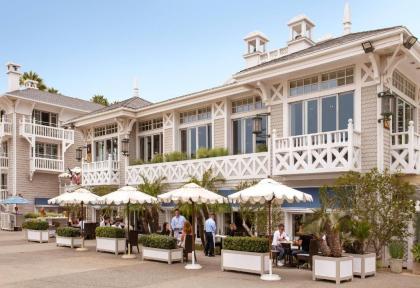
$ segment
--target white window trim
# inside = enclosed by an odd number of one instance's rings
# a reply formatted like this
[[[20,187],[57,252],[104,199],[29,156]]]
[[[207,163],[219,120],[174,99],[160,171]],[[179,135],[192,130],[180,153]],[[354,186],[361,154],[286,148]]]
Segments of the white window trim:
[[[187,152],[186,152],[188,157],[191,157],[191,144],[190,146],[191,140],[191,134],[188,130],[195,128],[196,130],[196,151],[200,148],[199,145],[199,137],[198,128],[204,126],[206,126],[206,143],[209,144],[208,137],[209,139],[208,127],[210,124],[211,128],[211,137],[213,141],[213,132],[214,128],[211,122],[206,124],[200,125],[194,125],[189,127],[179,128],[179,134],[178,132],[179,138],[179,146],[181,149],[182,145],[181,130],[186,130],[187,132]],[[213,147],[206,147],[210,149]]]
[[[145,159],[141,159],[140,156],[141,155],[140,150],[141,145],[140,144],[140,138],[143,137],[151,137],[151,145],[152,151],[151,155],[152,155],[151,159],[153,159],[154,155],[156,155],[154,149],[154,137],[155,135],[159,135],[161,143],[160,142],[160,147],[162,147],[161,152],[156,154],[163,154],[163,143],[164,139],[163,135],[163,131],[159,133],[156,133],[156,130],[155,133],[142,134],[138,134],[136,138],[136,153],[137,159],[139,159],[145,161]],[[151,131],[146,131],[149,132],[155,131],[153,130]]]
[[[241,153],[237,154],[238,155],[245,154],[249,154],[245,152],[246,148],[246,142],[244,138],[246,134],[246,125],[243,124],[246,122],[246,119],[251,119],[254,117],[250,116],[252,117],[247,116],[249,117],[236,117],[235,119],[231,119],[232,123],[232,153],[234,149],[233,129],[233,122],[236,121],[240,120],[242,122],[241,125]],[[252,152],[250,153],[256,153],[257,145],[256,141],[257,137],[253,132],[252,134]],[[267,116],[267,134],[269,130],[269,116]],[[267,146],[269,140],[267,140]]]

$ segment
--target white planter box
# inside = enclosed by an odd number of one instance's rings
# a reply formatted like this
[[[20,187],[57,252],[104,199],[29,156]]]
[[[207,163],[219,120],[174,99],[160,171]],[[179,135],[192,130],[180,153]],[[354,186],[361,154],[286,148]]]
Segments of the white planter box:
[[[351,256],[353,259],[353,275],[358,276],[362,277],[360,278],[364,278],[367,276],[375,275],[376,273],[376,254],[374,253],[360,254],[348,254],[347,252],[346,256]]]
[[[181,248],[168,250],[166,249],[162,249],[146,247],[142,246],[142,260],[146,259],[160,261],[166,262],[169,264],[171,264],[178,261],[183,262],[183,249]]]
[[[349,256],[345,256],[337,258],[331,257],[317,256],[313,256],[313,268],[312,272],[313,280],[322,279],[328,280],[332,280],[336,282],[336,284],[340,284],[341,281],[348,280],[353,281],[353,258]]]
[[[96,237],[96,251],[107,252],[111,252],[116,254],[117,255],[120,253],[125,253],[126,245],[126,239],[124,238],[106,238]]]
[[[57,246],[64,246],[73,248],[76,247],[81,247],[82,245],[82,238],[80,237],[68,237],[56,236],[56,242]]]
[[[48,242],[49,238],[49,234],[48,230],[31,230],[27,229],[26,231],[27,235],[27,240],[29,241],[40,242],[38,243]]]
[[[269,253],[261,253],[238,251],[222,249],[221,254],[221,267],[222,271],[228,270],[244,272],[253,273],[262,275],[268,272],[270,264]]]

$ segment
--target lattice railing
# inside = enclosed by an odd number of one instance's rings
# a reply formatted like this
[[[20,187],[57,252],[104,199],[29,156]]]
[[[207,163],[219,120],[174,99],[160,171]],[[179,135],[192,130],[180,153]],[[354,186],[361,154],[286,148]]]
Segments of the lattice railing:
[[[419,134],[414,132],[414,125],[413,121],[409,121],[408,132],[391,133],[391,166],[390,168],[391,172],[396,172],[408,174],[420,174],[420,138]]]
[[[119,185],[119,166],[118,161],[112,159],[112,155],[109,155],[108,160],[86,163],[82,163],[82,185],[90,186],[101,185]]]
[[[9,160],[7,155],[0,155],[0,169],[7,169],[9,165]]]
[[[353,170],[360,170],[361,165],[360,144],[361,143],[360,134],[353,129],[353,123],[350,118],[347,130],[341,130],[296,136],[281,138],[277,138],[274,132],[273,139],[273,175],[280,175],[306,173],[339,172]]]
[[[128,185],[135,185],[143,183],[142,175],[150,180],[154,180],[162,176],[166,177],[165,182],[170,183],[181,183],[186,182],[192,177],[201,177],[204,172],[210,168],[213,170],[213,174],[222,177],[226,180],[259,179],[266,178],[269,174],[269,157],[267,152],[258,153],[226,156],[210,158],[189,160],[173,162],[169,162],[131,166],[128,165],[126,177]]]

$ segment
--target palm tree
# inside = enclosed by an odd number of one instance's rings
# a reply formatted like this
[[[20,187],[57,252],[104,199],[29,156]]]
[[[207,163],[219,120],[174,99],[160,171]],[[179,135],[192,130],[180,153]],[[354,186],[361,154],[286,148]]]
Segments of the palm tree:
[[[25,81],[28,80],[38,81],[37,88],[42,91],[43,91],[47,89],[47,87],[44,83],[43,79],[35,72],[31,71],[27,72],[24,72],[22,76],[20,78],[19,83],[21,86],[24,85]]]
[[[47,90],[47,92],[54,94],[58,94],[60,92],[58,90],[52,87],[49,87]]]
[[[90,101],[94,103],[100,104],[104,106],[109,106],[109,102],[107,98],[106,97],[102,95],[97,94],[93,96]]]

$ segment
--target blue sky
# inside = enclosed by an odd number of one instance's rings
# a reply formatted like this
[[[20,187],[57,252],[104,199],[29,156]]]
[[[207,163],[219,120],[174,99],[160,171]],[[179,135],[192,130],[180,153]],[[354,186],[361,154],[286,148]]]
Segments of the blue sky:
[[[55,87],[63,94],[86,99],[95,94],[102,94],[111,100],[122,100],[132,96],[133,77],[138,76],[141,97],[154,102],[219,85],[244,66],[242,55],[246,49],[242,38],[249,32],[259,29],[270,38],[269,50],[283,47],[288,37],[287,21],[293,17],[303,12],[315,22],[314,39],[329,33],[335,36],[341,35],[344,0],[256,1],[223,1],[219,0],[205,1],[129,1],[83,0],[61,1],[45,0],[41,1],[0,1],[0,92],[6,89],[5,63],[10,60],[23,65],[23,71],[34,70],[43,77],[47,85]],[[397,25],[406,25],[414,35],[420,36],[420,26],[419,21],[420,1],[397,1],[350,0],[353,32]]]

